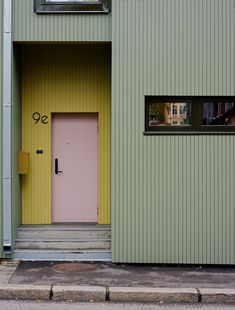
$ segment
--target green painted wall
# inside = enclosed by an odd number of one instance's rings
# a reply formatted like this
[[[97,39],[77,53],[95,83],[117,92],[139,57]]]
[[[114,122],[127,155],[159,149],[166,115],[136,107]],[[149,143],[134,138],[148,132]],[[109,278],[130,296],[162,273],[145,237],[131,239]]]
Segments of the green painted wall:
[[[14,35],[13,40],[16,41],[111,41],[111,14],[38,14],[34,13],[34,0],[13,0],[13,12],[14,29],[13,33]]]
[[[2,57],[3,59],[2,51],[3,31],[3,4],[1,0],[0,2],[0,121],[1,119],[0,128],[0,176],[1,180],[0,185],[0,258],[2,255],[2,201],[3,203],[2,198],[2,98],[2,72]]]
[[[234,192],[235,176],[235,136],[144,136],[144,95],[235,95],[235,0],[150,0],[146,1],[128,0],[112,0],[112,7],[112,174],[112,258],[114,262],[163,263],[235,264],[235,196]]]

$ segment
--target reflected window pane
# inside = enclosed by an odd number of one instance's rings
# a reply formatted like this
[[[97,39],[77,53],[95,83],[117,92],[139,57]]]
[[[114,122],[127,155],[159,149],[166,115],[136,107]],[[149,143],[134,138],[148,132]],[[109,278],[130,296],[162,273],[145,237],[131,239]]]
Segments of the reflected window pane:
[[[217,126],[215,125],[224,126],[235,126],[235,102],[204,102],[203,105],[203,109],[202,113],[203,113],[202,117],[203,119],[202,121],[203,125],[210,125]]]
[[[192,123],[191,102],[153,102],[155,103],[150,103],[149,108],[149,126],[151,127],[162,126],[190,126]]]
[[[64,4],[70,3],[74,3],[89,2],[99,2],[99,0],[45,0],[46,3],[54,3],[52,4],[57,3],[66,3]]]

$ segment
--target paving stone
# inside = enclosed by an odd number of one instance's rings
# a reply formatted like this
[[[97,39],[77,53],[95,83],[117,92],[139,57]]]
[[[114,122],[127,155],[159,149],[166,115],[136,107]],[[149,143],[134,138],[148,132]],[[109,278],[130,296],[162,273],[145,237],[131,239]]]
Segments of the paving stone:
[[[21,261],[15,260],[7,260],[5,261],[1,261],[0,268],[0,284],[8,284],[12,276],[16,270],[20,262]]]

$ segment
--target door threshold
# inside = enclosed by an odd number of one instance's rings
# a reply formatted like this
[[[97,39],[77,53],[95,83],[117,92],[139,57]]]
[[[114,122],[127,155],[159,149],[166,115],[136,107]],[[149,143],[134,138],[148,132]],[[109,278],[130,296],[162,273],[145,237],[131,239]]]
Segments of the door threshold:
[[[97,223],[97,222],[55,222],[50,225],[58,226],[62,226],[60,225],[67,226],[95,226],[100,225],[102,225]]]

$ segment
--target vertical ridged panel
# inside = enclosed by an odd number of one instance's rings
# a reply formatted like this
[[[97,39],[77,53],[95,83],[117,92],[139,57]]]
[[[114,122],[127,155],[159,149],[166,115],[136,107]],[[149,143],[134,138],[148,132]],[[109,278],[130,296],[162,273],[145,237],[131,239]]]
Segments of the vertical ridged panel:
[[[110,224],[110,85],[111,81],[110,72],[110,44],[101,45],[97,44],[93,45],[66,45],[27,45],[23,47],[23,105],[22,109],[23,115],[23,140],[22,144],[23,150],[30,153],[30,173],[23,177],[23,224],[42,224],[51,223],[51,113],[82,112],[97,112],[99,125],[98,150],[98,192],[99,210],[98,223],[103,224]],[[49,123],[45,126],[40,122],[35,125],[32,117],[33,112],[38,112],[42,115],[48,116]],[[45,151],[43,155],[36,155],[37,148]]]
[[[21,178],[18,172],[18,154],[21,148],[21,141],[22,143],[21,134],[22,130],[21,123],[22,118],[21,115],[22,87],[21,82],[21,45],[15,45],[13,49],[13,59],[12,66],[13,70],[12,75],[12,226],[13,238],[17,237],[16,236],[16,230],[22,224],[21,217],[22,212],[21,205],[22,198],[21,195]]]
[[[13,41],[111,41],[111,14],[38,14],[34,13],[34,0],[13,0],[14,7],[13,16],[14,27],[13,36]]]
[[[2,104],[3,100],[2,95],[2,80],[3,68],[2,64],[3,58],[3,52],[2,54],[3,48],[2,44],[3,42],[3,1],[1,1],[0,4],[0,115],[1,125],[2,123]],[[0,189],[0,254],[1,256],[2,248],[2,226],[3,228],[2,221],[2,213],[3,207],[2,209],[3,204],[2,197],[2,182],[1,180]],[[1,139],[0,144],[0,176],[2,181],[2,124],[0,127],[0,135]]]
[[[235,95],[235,0],[150,0],[146,1],[136,0],[112,0],[112,261],[117,262],[235,264],[235,213],[234,209],[235,201],[234,193],[235,171],[235,137],[223,135],[219,136],[169,136],[144,136],[144,95]]]

